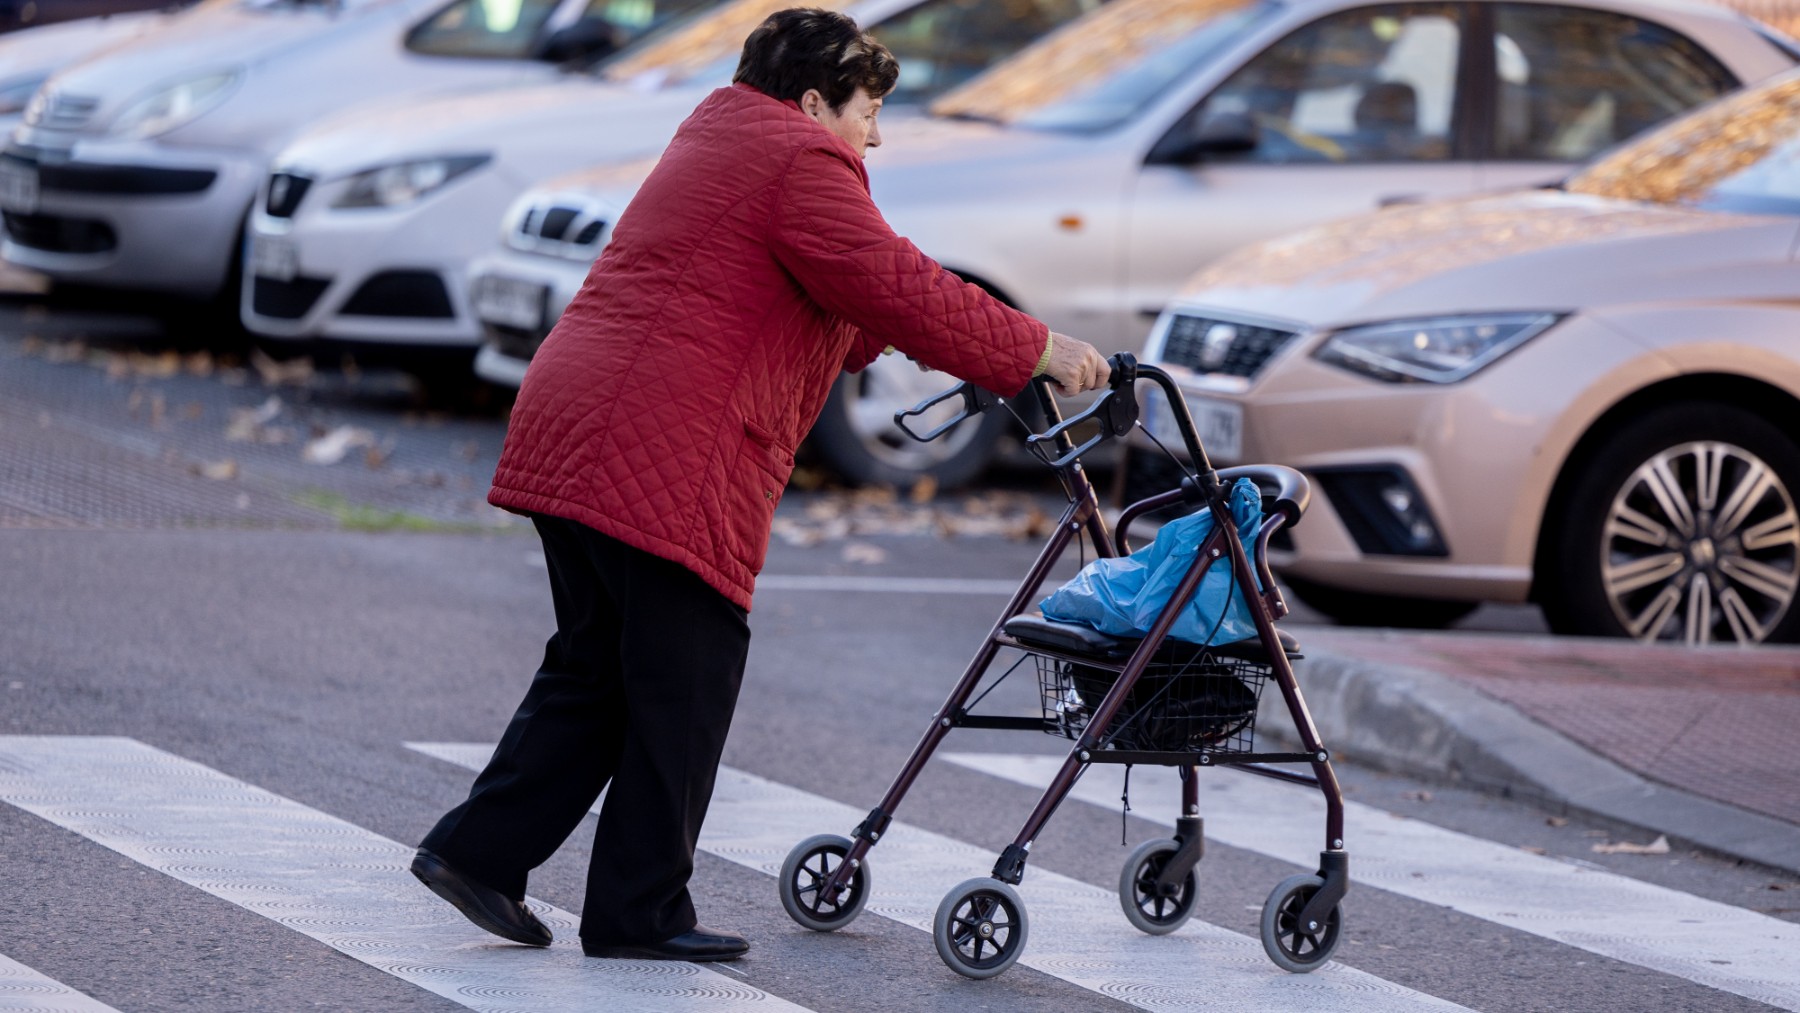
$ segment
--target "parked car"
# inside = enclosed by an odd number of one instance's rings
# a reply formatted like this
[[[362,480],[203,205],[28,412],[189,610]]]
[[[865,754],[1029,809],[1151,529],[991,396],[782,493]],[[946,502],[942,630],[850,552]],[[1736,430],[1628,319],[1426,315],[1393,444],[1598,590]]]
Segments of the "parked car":
[[[657,152],[709,91],[729,83],[745,38],[766,16],[791,0],[740,0],[715,9],[586,73],[573,73],[558,82],[429,101],[385,103],[311,129],[281,153],[250,223],[250,256],[240,304],[245,327],[274,341],[350,347],[420,369],[455,367],[465,378],[482,336],[465,289],[467,264],[494,244],[494,224],[522,189],[552,176],[606,160]],[[861,0],[847,12],[897,52],[905,69],[889,107],[922,102],[1097,4],[1099,0]],[[383,185],[385,177],[428,173],[436,186]],[[552,215],[535,223],[540,236],[555,236],[568,223]],[[574,237],[597,241],[604,223],[584,219]]]
[[[1702,643],[1800,640],[1800,516],[1800,267],[1800,74],[1790,74],[1696,112],[1594,162],[1559,188],[1405,208],[1295,234],[1244,252],[1202,273],[1157,322],[1147,356],[1177,375],[1196,414],[1209,418],[1219,462],[1272,459],[1304,470],[1322,493],[1276,562],[1300,598],[1348,621],[1395,621],[1409,614],[1446,620],[1480,601],[1539,601],[1556,631]],[[1146,428],[1168,442],[1168,410],[1154,405]],[[1132,456],[1157,453],[1141,436]]]
[[[274,154],[306,123],[366,100],[520,82],[553,76],[556,62],[614,44],[615,35],[651,24],[664,6],[652,0],[627,5],[595,0],[214,0],[179,16],[160,29],[57,74],[40,90],[0,159],[0,173],[11,181],[0,193],[8,236],[0,257],[60,281],[155,291],[201,300],[228,291],[234,306],[242,227]]]
[[[100,18],[105,16],[171,9],[184,5],[192,0],[0,0],[0,33],[38,27],[80,19]]]
[[[54,71],[160,26],[166,17],[166,13],[131,13],[49,24],[0,37],[0,138],[18,125],[31,98]]]
[[[1107,346],[1138,349],[1151,322],[1191,271],[1228,251],[1281,232],[1393,203],[1545,182],[1600,149],[1734,88],[1795,66],[1788,42],[1723,7],[1629,0],[1542,3],[1507,0],[1370,4],[1361,0],[1299,0],[1287,4],[1222,0],[1117,0],[932,104],[932,116],[886,129],[887,143],[869,160],[874,196],[892,223],[933,257],[1064,332]],[[908,483],[928,473],[944,483],[968,479],[983,467],[1008,420],[997,413],[941,446],[910,444],[891,424],[893,410],[946,379],[888,363],[839,382],[812,442],[850,480]],[[559,248],[549,257],[514,248],[487,265],[487,276],[529,278],[584,270]],[[503,374],[487,353],[485,376]]]

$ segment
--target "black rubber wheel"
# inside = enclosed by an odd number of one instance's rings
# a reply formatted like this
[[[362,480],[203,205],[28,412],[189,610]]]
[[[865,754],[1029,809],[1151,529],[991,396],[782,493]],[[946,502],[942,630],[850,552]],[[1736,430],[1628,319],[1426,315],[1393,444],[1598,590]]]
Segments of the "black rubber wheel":
[[[934,942],[941,958],[953,971],[973,979],[991,978],[1003,972],[1019,959],[1027,940],[1028,924],[1023,903],[1012,887],[988,876],[967,880],[950,891],[939,905],[934,920]]]
[[[1698,644],[1800,640],[1800,527],[1794,509],[1800,494],[1800,447],[1778,427],[1746,408],[1714,401],[1660,407],[1616,431],[1580,469],[1561,509],[1552,510],[1558,526],[1548,529],[1535,584],[1551,627],[1559,632]]]
[[[1265,902],[1260,919],[1260,936],[1266,953],[1277,966],[1294,973],[1307,973],[1323,965],[1335,950],[1341,938],[1342,920],[1341,905],[1332,908],[1322,924],[1305,926],[1299,925],[1299,917],[1307,902],[1324,884],[1318,875],[1291,876],[1277,884]]]
[[[955,378],[941,372],[921,372],[914,363],[899,354],[881,356],[861,373],[842,375],[835,384],[807,442],[820,459],[847,482],[858,485],[890,485],[907,489],[927,477],[945,488],[960,486],[981,475],[992,459],[1013,418],[1000,407],[964,422],[934,441],[921,443],[910,438],[893,422],[893,412],[957,384]],[[962,402],[953,400],[937,407],[934,414],[908,420],[914,431],[923,433],[957,412]]]
[[[1342,625],[1433,629],[1445,627],[1466,616],[1480,606],[1479,602],[1451,601],[1346,590],[1284,575],[1282,581],[1302,603]]]
[[[833,931],[847,925],[857,917],[867,903],[872,877],[866,861],[855,870],[845,894],[835,902],[824,900],[820,888],[824,881],[841,864],[851,847],[849,839],[835,835],[816,835],[797,844],[784,861],[778,880],[778,890],[783,907],[796,923],[815,931]]]
[[[1119,897],[1123,911],[1132,925],[1147,934],[1160,935],[1174,932],[1194,914],[1197,897],[1196,871],[1191,869],[1172,893],[1160,892],[1156,881],[1169,859],[1180,847],[1172,838],[1145,842],[1133,851],[1123,866],[1119,887]]]

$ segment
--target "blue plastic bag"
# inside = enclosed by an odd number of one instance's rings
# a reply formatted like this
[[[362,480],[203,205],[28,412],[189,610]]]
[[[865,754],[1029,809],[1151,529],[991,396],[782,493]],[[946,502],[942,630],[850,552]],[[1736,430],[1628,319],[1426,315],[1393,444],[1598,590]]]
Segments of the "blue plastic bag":
[[[1167,605],[1215,524],[1211,511],[1203,509],[1164,524],[1151,544],[1125,557],[1096,559],[1040,603],[1043,615],[1052,620],[1085,624],[1102,632],[1123,637],[1144,637]],[[1206,644],[1229,643],[1258,635],[1240,582],[1234,581],[1227,559],[1223,554],[1205,574],[1195,594],[1178,617],[1169,635],[1177,640]],[[1253,552],[1254,539],[1263,519],[1260,490],[1252,481],[1240,477],[1230,491],[1229,509],[1247,554]]]

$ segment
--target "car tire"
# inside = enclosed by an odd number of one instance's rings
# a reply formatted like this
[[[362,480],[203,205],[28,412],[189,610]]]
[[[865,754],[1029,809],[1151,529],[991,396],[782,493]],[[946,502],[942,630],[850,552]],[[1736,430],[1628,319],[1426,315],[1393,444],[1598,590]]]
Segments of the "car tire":
[[[859,485],[889,485],[908,488],[927,478],[946,488],[963,485],[980,475],[993,458],[1000,440],[1012,427],[1012,415],[1001,407],[964,422],[935,441],[923,443],[908,438],[893,421],[894,411],[911,406],[958,383],[954,378],[942,372],[924,372],[902,355],[883,355],[860,373],[842,375],[834,385],[808,441],[819,459],[848,483]],[[960,400],[951,400],[911,423],[914,432],[925,432],[960,409]]]
[[[1383,594],[1337,588],[1297,577],[1283,576],[1281,581],[1304,604],[1344,626],[1438,629],[1448,626],[1473,612],[1481,603]]]
[[[1795,503],[1800,497],[1800,447],[1774,424],[1748,409],[1720,402],[1691,402],[1657,408],[1608,435],[1598,452],[1585,459],[1558,514],[1561,524],[1548,533],[1536,578],[1537,593],[1553,630],[1564,633],[1687,642],[1792,642],[1800,638],[1800,522],[1796,522]]]

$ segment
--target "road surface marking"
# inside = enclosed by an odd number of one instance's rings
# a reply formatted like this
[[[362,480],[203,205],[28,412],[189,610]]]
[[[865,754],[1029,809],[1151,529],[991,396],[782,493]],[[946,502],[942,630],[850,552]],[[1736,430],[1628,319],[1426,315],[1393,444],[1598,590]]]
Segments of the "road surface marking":
[[[534,899],[530,905],[563,941],[546,950],[507,944],[471,925],[454,909],[425,890],[407,871],[414,849],[192,762],[124,737],[0,736],[0,800],[37,815],[164,874],[293,929],[347,955],[466,1007],[479,1010],[683,1010],[801,1009],[744,983],[688,963],[589,960],[575,944],[578,918]]]
[[[0,953],[0,1010],[22,1013],[119,1013],[115,1009]]]
[[[898,593],[908,594],[949,594],[1011,596],[1019,586],[1019,581],[981,579],[881,577],[763,574],[756,579],[757,591],[773,590],[790,591]]]
[[[1790,1010],[1800,1010],[1800,925],[1620,875],[1596,866],[1542,856],[1354,802],[1346,802],[1346,830],[1352,880],[1601,955]],[[1201,812],[1209,839],[1315,869],[1323,843],[1324,805],[1320,791],[1233,773],[1207,771],[1201,778]],[[945,760],[1042,791],[1064,760],[1055,756],[947,752]],[[1172,767],[1137,767],[1132,774],[1132,813],[1173,827],[1179,806],[1179,777]],[[1115,766],[1090,767],[1070,797],[1106,808],[1118,808],[1122,774]]]
[[[1146,937],[1126,923],[1115,892],[1032,867],[1020,888],[1032,928],[1020,963],[1115,1000],[1157,1011],[1192,1009],[1331,1011],[1453,1010],[1461,1007],[1336,963],[1304,976],[1285,973],[1270,963],[1257,940],[1194,919],[1172,936]],[[721,767],[699,848],[729,861],[774,876],[794,843],[820,832],[847,833],[866,812],[729,767]],[[987,850],[895,821],[870,859],[874,889],[867,910],[928,932],[942,896],[962,881],[989,872],[996,856]],[[409,743],[410,748],[475,771],[486,765],[494,747],[480,744]]]

